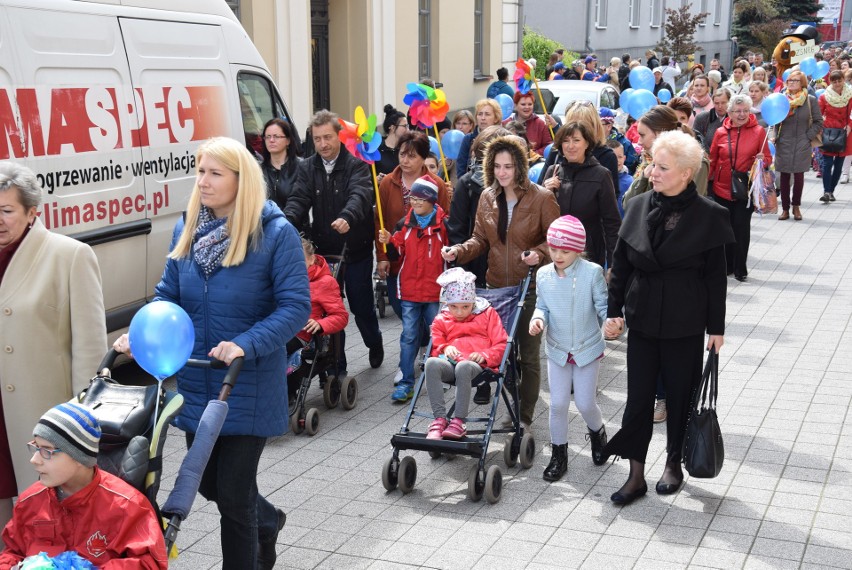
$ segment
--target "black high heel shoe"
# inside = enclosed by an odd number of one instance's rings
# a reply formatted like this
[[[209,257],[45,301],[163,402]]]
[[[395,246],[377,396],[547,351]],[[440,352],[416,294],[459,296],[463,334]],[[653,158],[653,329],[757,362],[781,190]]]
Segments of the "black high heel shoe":
[[[611,501],[618,505],[625,506],[630,504],[638,498],[644,496],[647,492],[648,488],[645,482],[641,487],[631,492],[624,492],[620,489],[611,495]]]

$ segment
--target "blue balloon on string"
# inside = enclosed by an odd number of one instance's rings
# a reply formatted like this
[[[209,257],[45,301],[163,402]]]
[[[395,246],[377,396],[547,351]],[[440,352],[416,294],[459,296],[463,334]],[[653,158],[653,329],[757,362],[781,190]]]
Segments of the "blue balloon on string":
[[[817,63],[814,57],[809,57],[802,60],[799,64],[799,69],[808,76],[811,77],[817,72]]]
[[[620,108],[629,113],[628,109],[630,99],[632,95],[636,90],[632,88],[628,88],[621,92],[619,99],[619,104]]]
[[[776,152],[776,148],[774,143],[772,141],[768,141],[768,146],[770,153],[772,157],[775,157]]]
[[[782,75],[782,81],[786,82],[792,70],[791,69],[787,69],[789,70],[784,71]]]
[[[631,87],[638,90],[641,89],[652,91],[655,83],[655,79],[652,70],[645,66],[638,66],[629,71],[629,82]]]
[[[528,173],[528,177],[530,181],[534,183],[538,183],[538,181],[544,168],[544,162],[540,162],[530,167]]]
[[[433,136],[429,136],[430,152],[436,156],[437,157],[441,156],[440,155],[437,138],[436,140]]]
[[[828,75],[830,69],[830,65],[828,61],[823,60],[816,63],[816,67],[815,71],[814,76],[818,78],[822,78]]]
[[[446,131],[441,140],[444,156],[448,159],[453,160],[457,159],[464,136],[463,132],[456,129]]]
[[[131,322],[128,333],[130,348],[134,358],[143,369],[159,381],[175,374],[184,366],[192,353],[195,337],[193,324],[189,316],[179,305],[165,301],[156,301],[146,305],[135,314]]]
[[[637,120],[649,110],[658,104],[656,96],[651,91],[643,89],[639,89],[632,94],[628,111],[633,118]]]
[[[671,100],[672,96],[671,92],[667,89],[663,88],[658,91],[657,96],[661,103],[666,103]]]
[[[761,115],[764,121],[770,126],[776,125],[781,122],[787,117],[790,110],[790,103],[785,94],[778,93],[774,93],[765,98],[761,105]]]
[[[551,152],[553,147],[553,143],[550,143],[545,147],[544,152],[544,157],[546,160],[549,156]]]
[[[514,110],[514,103],[513,98],[508,95],[504,93],[500,93],[494,98],[499,104],[501,108],[502,112],[502,120],[508,119],[512,114]]]

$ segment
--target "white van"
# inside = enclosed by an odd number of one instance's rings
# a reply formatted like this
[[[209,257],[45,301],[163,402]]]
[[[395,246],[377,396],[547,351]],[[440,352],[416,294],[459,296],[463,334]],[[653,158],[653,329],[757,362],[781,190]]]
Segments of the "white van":
[[[0,160],[13,160],[34,169],[45,192],[40,216],[47,228],[92,245],[98,257],[103,277],[108,331],[116,331],[128,326],[133,314],[147,301],[162,272],[172,229],[185,207],[194,182],[195,152],[202,140],[221,134],[245,141],[250,148],[260,151],[262,125],[273,116],[291,120],[259,53],[224,0],[0,0]]]

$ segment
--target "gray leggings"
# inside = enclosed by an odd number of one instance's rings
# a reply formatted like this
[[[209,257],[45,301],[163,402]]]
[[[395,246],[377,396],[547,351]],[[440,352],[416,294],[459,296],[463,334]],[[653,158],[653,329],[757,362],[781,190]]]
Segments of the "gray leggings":
[[[598,432],[603,425],[602,413],[596,399],[596,393],[598,374],[601,362],[599,359],[583,367],[573,364],[559,365],[548,357],[547,362],[551,401],[549,421],[552,443],[558,445],[568,443],[569,412],[572,384],[574,391],[574,401],[589,429]]]
[[[456,384],[456,398],[455,417],[465,419],[468,413],[471,396],[471,382],[483,369],[477,364],[470,361],[461,361],[455,367],[445,359],[430,356],[425,362],[425,381],[434,417],[443,418],[447,416],[442,383]]]

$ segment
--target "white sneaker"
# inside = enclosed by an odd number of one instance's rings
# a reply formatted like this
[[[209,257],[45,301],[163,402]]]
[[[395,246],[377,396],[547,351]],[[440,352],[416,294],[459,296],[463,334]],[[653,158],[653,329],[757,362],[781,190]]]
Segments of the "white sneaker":
[[[847,172],[842,174],[840,181],[841,184],[847,184],[849,181],[849,173]]]
[[[400,368],[399,370],[398,368],[397,372],[394,377],[394,381],[393,382],[394,386],[397,386],[402,379],[403,377],[403,373]]]

